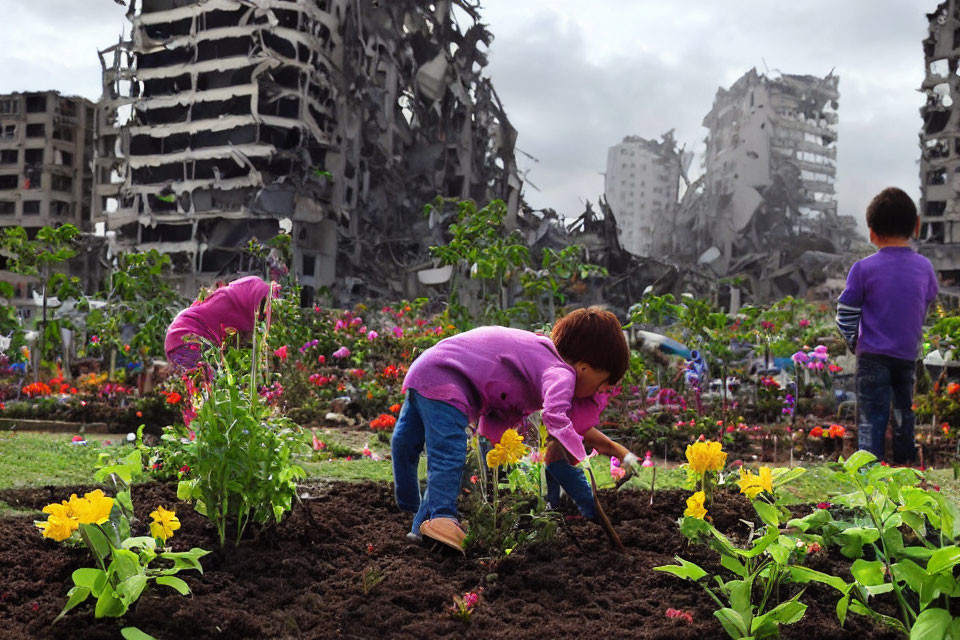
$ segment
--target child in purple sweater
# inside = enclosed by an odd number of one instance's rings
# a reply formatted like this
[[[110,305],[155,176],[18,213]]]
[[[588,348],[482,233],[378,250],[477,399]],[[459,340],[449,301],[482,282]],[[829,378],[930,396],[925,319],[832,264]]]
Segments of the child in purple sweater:
[[[859,448],[873,453],[881,461],[885,455],[885,437],[890,416],[891,395],[894,409],[893,460],[896,464],[911,463],[915,457],[913,398],[915,366],[926,314],[938,291],[937,277],[929,260],[915,252],[910,245],[910,240],[920,229],[915,203],[903,190],[891,187],[880,192],[868,205],[866,216],[871,242],[879,248],[876,253],[855,263],[847,276],[846,287],[839,298],[836,323],[848,346],[857,356],[857,391]]]
[[[478,423],[478,432],[496,445],[507,429],[517,427],[524,417],[539,409],[551,441],[546,456],[548,478],[556,498],[562,485],[585,515],[592,515],[592,494],[582,471],[570,465],[585,458],[584,443],[603,454],[618,456],[629,469],[638,458],[594,428],[606,399],[603,393],[623,376],[629,364],[629,349],[615,314],[596,308],[574,310],[556,323],[550,338],[522,330],[500,327],[481,327],[443,340],[422,354],[412,365],[402,385],[407,395],[392,437],[392,455],[397,505],[415,515],[408,539],[419,540],[422,534],[459,549],[466,535],[458,522],[457,499],[466,458],[468,422]],[[417,471],[420,454],[425,448],[427,455],[427,490],[421,495]]]

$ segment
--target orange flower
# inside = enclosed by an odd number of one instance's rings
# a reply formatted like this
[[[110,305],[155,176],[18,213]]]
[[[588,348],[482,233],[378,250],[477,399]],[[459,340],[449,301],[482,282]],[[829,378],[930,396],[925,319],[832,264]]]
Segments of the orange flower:
[[[829,427],[829,438],[842,438],[845,434],[845,429],[842,425],[832,424]]]
[[[960,383],[952,382],[947,385],[947,395],[955,395],[960,389]]]
[[[824,432],[823,431],[822,427],[819,426],[812,428],[809,434],[812,437],[822,437]]]
[[[944,434],[945,435],[949,435],[950,427],[950,425],[946,422],[941,423],[941,428]]]
[[[384,430],[391,429],[396,425],[396,418],[388,414],[382,414],[370,422],[370,427],[375,430],[382,429]]]
[[[401,409],[401,404],[397,403],[390,406],[389,409],[392,413],[398,413]]]
[[[167,395],[166,403],[171,404],[178,404],[182,400],[182,396],[176,392],[172,392]]]

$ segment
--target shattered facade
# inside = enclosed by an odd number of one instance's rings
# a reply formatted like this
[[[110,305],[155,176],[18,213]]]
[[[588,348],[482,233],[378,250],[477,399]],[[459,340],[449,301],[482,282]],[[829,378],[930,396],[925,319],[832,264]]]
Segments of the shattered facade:
[[[801,265],[803,252],[816,252],[827,256],[845,251],[856,239],[856,222],[851,216],[838,216],[835,190],[838,108],[838,77],[831,73],[824,77],[785,74],[770,78],[751,69],[728,89],[719,88],[713,106],[702,123],[710,130],[706,140],[705,175],[687,190],[680,208],[680,216],[692,219],[694,231],[684,249],[689,257],[709,266],[720,276],[741,276],[752,299],[760,301],[785,295],[803,295],[811,279]]]
[[[82,230],[90,230],[93,175],[90,168],[93,151],[93,128],[96,106],[84,98],[62,96],[55,91],[0,94],[0,227],[23,226],[31,239],[41,227],[70,223]],[[11,303],[22,308],[32,308],[34,294],[38,292],[37,279],[5,271],[6,259],[0,254],[0,279],[13,285],[15,294]]]
[[[625,250],[639,256],[657,256],[672,253],[681,174],[685,176],[692,155],[678,150],[672,132],[665,133],[661,141],[649,140],[636,136],[628,136],[620,143],[609,148],[605,176],[605,198],[619,222],[619,241]]]
[[[294,267],[305,290],[305,305],[320,287],[330,288],[339,302],[379,295],[409,295],[417,282],[415,271],[430,265],[422,206],[438,195],[478,200],[504,199],[515,217],[522,189],[513,153],[516,135],[489,80],[481,76],[491,35],[480,21],[477,4],[466,0],[431,2],[401,0],[130,0],[131,37],[101,52],[104,93],[97,143],[98,196],[93,215],[116,231],[122,245],[143,250],[154,248],[171,255],[179,283],[186,292],[223,276],[252,268],[244,250],[249,239],[267,240],[289,224],[293,240]]]
[[[923,128],[920,134],[921,159],[920,163],[921,197],[920,206],[921,226],[919,251],[930,259],[947,287],[955,287],[960,280],[960,102],[960,70],[958,63],[960,56],[960,2],[949,0],[940,4],[934,12],[927,15],[929,22],[929,36],[923,41],[926,75],[921,88],[926,97],[926,102],[920,110],[923,121]]]

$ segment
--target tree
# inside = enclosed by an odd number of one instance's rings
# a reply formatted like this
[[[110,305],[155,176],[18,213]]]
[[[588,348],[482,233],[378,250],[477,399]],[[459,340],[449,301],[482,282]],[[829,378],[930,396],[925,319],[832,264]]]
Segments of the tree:
[[[40,229],[33,240],[29,239],[26,230],[22,227],[9,227],[3,230],[0,247],[9,254],[8,268],[12,272],[39,278],[43,296],[39,354],[34,363],[34,381],[39,378],[39,362],[46,354],[48,321],[47,316],[48,298],[52,295],[63,301],[80,295],[79,277],[69,277],[64,273],[56,271],[56,267],[77,255],[76,241],[80,233],[74,225],[65,224],[56,228],[45,226]],[[56,335],[53,341],[57,341],[60,336]]]

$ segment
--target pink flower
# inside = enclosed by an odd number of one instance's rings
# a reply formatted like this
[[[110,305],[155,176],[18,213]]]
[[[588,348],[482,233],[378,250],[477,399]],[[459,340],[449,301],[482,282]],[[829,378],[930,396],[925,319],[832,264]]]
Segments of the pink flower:
[[[286,345],[274,350],[274,355],[284,361],[288,358],[288,349]]]
[[[799,325],[802,329],[803,328],[809,327],[810,323],[810,320],[806,319],[802,319],[799,321]]]
[[[468,592],[464,594],[463,601],[465,608],[472,608],[476,606],[478,602],[479,598],[478,594],[474,592]]]
[[[653,467],[654,465],[652,458],[652,452],[648,450],[645,454],[645,457],[641,465],[643,467]]]
[[[332,355],[334,357],[340,359],[349,357],[351,353],[349,349],[345,346],[341,346],[340,348],[335,351]]]
[[[323,355],[319,355],[318,358],[318,363],[321,364],[325,364],[325,356]]]
[[[314,451],[320,451],[326,447],[325,443],[320,440],[317,436],[315,430],[312,430],[312,447]]]
[[[476,484],[478,481],[478,476],[476,475],[472,475],[470,479],[470,480],[472,484]]]
[[[347,327],[347,324],[342,320],[337,320],[336,325],[335,323],[334,332],[339,331]]]
[[[403,330],[400,326],[396,326],[392,328],[393,335],[394,333],[395,338],[399,339],[403,337]]]
[[[100,340],[98,335],[93,335],[90,340],[92,344],[98,344]]]
[[[369,449],[368,445],[365,444],[365,445],[362,451],[362,456],[372,458],[373,454],[371,450]]]
[[[832,507],[832,504],[828,502],[821,502],[817,504],[817,508],[820,509],[828,509]]]
[[[370,342],[376,339],[380,336],[379,335],[376,331],[372,330],[367,332],[367,338]]]
[[[610,471],[611,477],[617,480],[619,480],[626,476],[626,471],[619,466],[619,460],[615,457],[611,457],[610,462]]]

